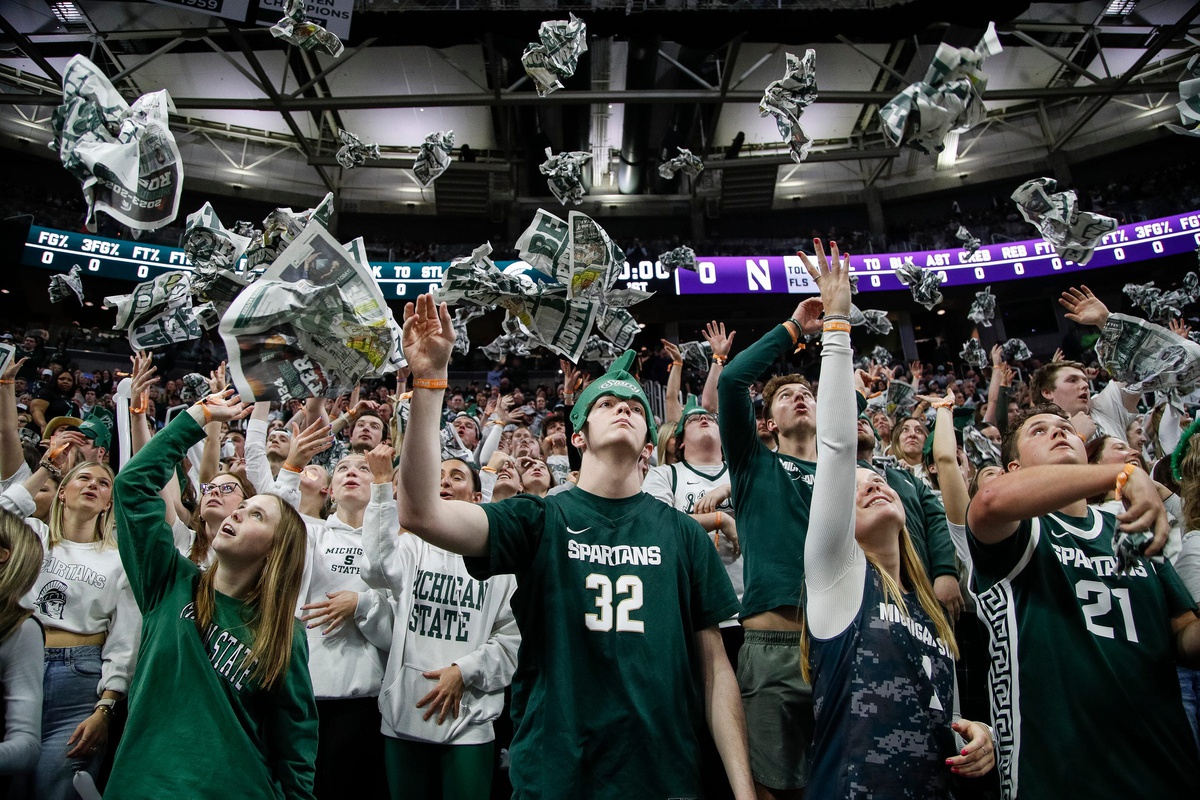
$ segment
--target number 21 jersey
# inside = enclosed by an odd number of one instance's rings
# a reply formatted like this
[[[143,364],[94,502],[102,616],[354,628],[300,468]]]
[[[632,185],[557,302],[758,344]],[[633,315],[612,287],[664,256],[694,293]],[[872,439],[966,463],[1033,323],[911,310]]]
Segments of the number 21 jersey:
[[[998,737],[997,765],[1005,798],[1171,798],[1200,796],[1200,759],[1182,708],[1170,619],[1194,607],[1189,594],[1170,564],[1141,559],[1127,574],[1118,574],[1111,541],[1118,522],[1113,515],[1090,507],[1083,519],[1058,513],[1023,521],[1011,538],[989,546],[969,537],[975,568],[972,588],[978,600],[978,613],[989,631],[993,722]]]
[[[490,556],[466,561],[475,577],[515,572],[518,584],[511,605],[523,637],[511,694],[514,726],[510,774],[516,798],[684,798],[700,796],[697,731],[704,723],[701,673],[693,634],[737,613],[738,603],[716,550],[698,523],[644,493],[613,501],[576,489],[542,499],[527,494],[484,506],[490,525]]]

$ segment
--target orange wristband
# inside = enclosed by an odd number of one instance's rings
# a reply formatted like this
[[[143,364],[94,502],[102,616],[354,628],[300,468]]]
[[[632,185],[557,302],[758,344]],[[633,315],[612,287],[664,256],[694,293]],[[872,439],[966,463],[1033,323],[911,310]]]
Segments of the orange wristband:
[[[1116,477],[1115,490],[1115,495],[1117,500],[1121,500],[1123,490],[1129,478],[1133,473],[1135,469],[1134,464],[1126,464],[1122,472]]]
[[[297,473],[302,473],[303,469],[293,465],[289,462],[285,461],[283,465],[282,464],[282,469],[290,472]]]
[[[213,417],[211,412],[204,401],[199,401],[195,405],[201,408],[205,418],[205,425],[213,422]]]
[[[443,390],[448,388],[448,379],[414,379],[413,384],[414,388],[434,390]]]
[[[0,385],[15,385],[15,380],[12,380],[0,379]]]
[[[727,362],[728,356],[724,355],[714,354],[712,357],[713,362],[718,364],[723,365]]]
[[[682,360],[673,360],[672,363],[672,367],[682,367],[684,363]]]
[[[823,323],[823,332],[836,331],[843,331],[849,333],[851,332],[851,326],[849,322],[838,320],[830,320]]]
[[[794,345],[798,343],[802,330],[799,324],[796,320],[790,318],[783,323],[782,323],[788,331],[792,339]],[[795,327],[787,327],[789,323]]]

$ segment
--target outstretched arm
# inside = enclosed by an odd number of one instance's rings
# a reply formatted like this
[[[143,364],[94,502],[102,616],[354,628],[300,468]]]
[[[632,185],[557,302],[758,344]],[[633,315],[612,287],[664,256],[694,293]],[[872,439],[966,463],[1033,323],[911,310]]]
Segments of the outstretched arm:
[[[447,377],[447,368],[455,339],[451,318],[445,304],[437,307],[431,295],[420,295],[415,304],[407,303],[404,314],[404,350],[414,377],[414,385],[406,443],[401,453],[399,505],[400,520],[404,527],[438,547],[467,556],[484,556],[488,554],[489,528],[486,514],[479,506],[467,502],[442,500],[439,496],[441,412]]]
[[[15,387],[15,378],[19,370],[27,362],[26,357],[13,361],[0,377],[0,479],[12,478],[24,462],[23,452],[18,429]]]
[[[681,418],[683,405],[680,395],[682,382],[683,360],[678,345],[666,339],[660,340],[672,361],[665,389],[665,398],[664,423],[673,424]]]

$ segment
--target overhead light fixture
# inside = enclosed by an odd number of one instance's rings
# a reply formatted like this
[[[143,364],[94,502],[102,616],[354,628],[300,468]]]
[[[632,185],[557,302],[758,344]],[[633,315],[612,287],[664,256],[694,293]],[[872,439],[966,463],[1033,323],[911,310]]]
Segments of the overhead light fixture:
[[[1111,0],[1106,7],[1103,16],[1114,17],[1127,17],[1133,11],[1137,4],[1137,0]]]
[[[939,310],[935,313],[939,316],[942,316],[946,314],[946,313],[945,309],[937,309]]]
[[[86,20],[82,11],[75,3],[70,0],[58,0],[49,4],[52,13],[60,22],[66,25],[78,25],[85,24]]]

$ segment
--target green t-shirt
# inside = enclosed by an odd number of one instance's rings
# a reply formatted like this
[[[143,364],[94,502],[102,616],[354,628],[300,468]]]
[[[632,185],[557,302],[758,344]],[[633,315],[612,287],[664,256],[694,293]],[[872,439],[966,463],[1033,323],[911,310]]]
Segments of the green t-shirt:
[[[723,448],[730,469],[733,503],[737,511],[737,528],[742,551],[744,583],[742,618],[783,606],[799,607],[804,576],[803,557],[817,463],[774,453],[760,442],[748,389],[779,356],[792,351],[792,341],[787,329],[780,325],[737,356],[723,369],[718,386],[721,412],[719,423]]]
[[[702,684],[694,633],[719,624],[738,610],[736,596],[712,541],[694,520],[644,493],[613,501],[576,489],[545,498],[523,495],[484,506],[490,525],[490,557],[465,561],[476,578],[514,572],[518,583],[511,605],[522,635],[512,692],[514,734],[510,775],[516,798],[681,798],[701,796],[697,732],[704,723]]]
[[[1195,607],[1192,598],[1169,563],[1142,559],[1129,574],[1117,575],[1111,542],[1117,519],[1111,514],[1091,508],[1084,519],[1057,513],[1023,521],[1013,536],[990,546],[968,537],[974,563],[973,587],[978,599],[978,614],[989,630],[993,721],[998,736],[997,761],[1004,797],[1025,800],[1080,798],[1194,798],[1200,795],[1200,757],[1183,710],[1170,619]]]
[[[254,638],[247,624],[249,605],[216,592],[214,620],[203,633],[196,629],[194,597],[199,578],[198,568],[176,551],[163,502],[157,494],[188,447],[205,434],[188,414],[181,414],[131,460],[117,478],[114,493],[119,549],[136,600],[143,614],[143,631],[136,672],[130,690],[129,716],[105,794],[106,800],[147,800],[171,797],[270,800],[311,800],[317,742],[317,712],[307,665],[307,642],[302,624],[295,620],[289,669],[280,684],[269,692],[256,685],[242,661]]]

